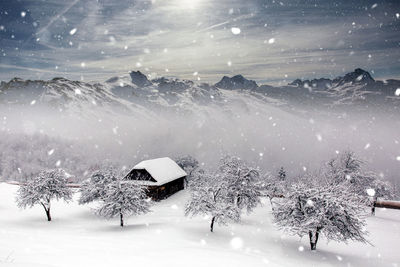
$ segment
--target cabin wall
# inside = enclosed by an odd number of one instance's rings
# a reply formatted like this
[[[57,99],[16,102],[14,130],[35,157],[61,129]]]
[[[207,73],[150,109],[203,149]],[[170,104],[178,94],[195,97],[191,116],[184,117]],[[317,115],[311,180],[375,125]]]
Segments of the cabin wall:
[[[147,195],[153,199],[154,200],[161,200],[167,198],[173,194],[179,191],[184,189],[184,177],[177,179],[166,184],[159,186],[148,186],[148,191]]]

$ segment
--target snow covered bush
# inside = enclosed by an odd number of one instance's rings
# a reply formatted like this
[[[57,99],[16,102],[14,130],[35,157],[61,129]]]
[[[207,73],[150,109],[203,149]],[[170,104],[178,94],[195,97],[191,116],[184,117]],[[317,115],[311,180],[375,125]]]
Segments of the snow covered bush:
[[[150,210],[150,200],[146,194],[146,189],[142,186],[130,181],[115,180],[106,187],[106,192],[105,196],[101,198],[101,204],[96,213],[101,216],[108,218],[113,218],[119,216],[120,220],[120,226],[123,227],[124,225],[124,217],[134,215],[147,214]]]
[[[246,209],[249,214],[257,205],[261,203],[260,198],[262,194],[260,184],[260,175],[259,170],[251,166],[239,158],[232,156],[225,156],[220,160],[220,164],[218,174],[226,183],[227,189],[227,197],[240,209]]]
[[[62,199],[69,202],[72,198],[72,190],[67,187],[67,179],[64,171],[60,169],[56,169],[54,170],[46,170],[42,171],[36,176],[25,184],[20,186],[19,190],[17,192],[17,198],[16,198],[18,206],[22,208],[31,207],[37,204],[42,205],[46,213],[48,221],[51,221],[51,213],[50,215],[51,202],[52,198],[57,200]]]
[[[84,181],[81,186],[80,191],[81,195],[79,199],[79,204],[85,204],[89,203],[93,201],[100,200],[106,196],[106,192],[107,186],[121,178],[114,167],[107,167],[103,169],[95,171],[90,178]]]
[[[228,189],[228,181],[221,180],[221,177],[207,173],[203,171],[195,172],[195,179],[189,184],[190,192],[190,199],[185,208],[185,216],[211,216],[211,222],[210,229],[213,233],[215,223],[222,225],[226,225],[230,222],[236,222],[240,221],[240,210],[231,200]]]
[[[316,250],[318,240],[320,234],[324,235],[328,241],[331,240],[346,242],[349,240],[364,242],[368,242],[365,238],[366,232],[365,227],[366,223],[365,218],[365,210],[362,205],[363,201],[362,197],[352,192],[343,184],[332,185],[327,183],[320,184],[303,179],[292,186],[290,192],[283,198],[278,201],[273,212],[275,224],[281,229],[290,234],[298,235],[301,237],[309,235],[311,250]]]

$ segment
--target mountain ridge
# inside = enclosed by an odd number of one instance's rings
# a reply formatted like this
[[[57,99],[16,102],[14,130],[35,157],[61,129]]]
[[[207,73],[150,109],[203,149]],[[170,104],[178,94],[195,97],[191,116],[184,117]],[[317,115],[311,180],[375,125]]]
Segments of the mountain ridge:
[[[238,74],[231,77],[225,76],[215,84],[198,84],[193,81],[162,77],[151,79],[140,71],[131,71],[128,76],[120,76],[112,77],[104,82],[89,83],[57,77],[47,81],[39,80],[24,80],[20,78],[13,78],[8,82],[0,82],[0,103],[7,104],[16,104],[31,105],[39,103],[56,107],[60,109],[67,109],[72,106],[80,109],[84,106],[94,107],[103,106],[118,106],[119,110],[129,112],[132,106],[140,106],[146,109],[158,108],[175,110],[180,108],[193,109],[194,105],[208,105],[212,104],[223,105],[224,101],[224,90],[237,91],[241,94],[247,92],[253,96],[271,103],[276,103],[289,105],[311,105],[336,106],[353,104],[372,105],[379,105],[387,103],[396,105],[400,103],[400,98],[396,92],[400,85],[400,80],[390,79],[385,82],[376,80],[365,70],[358,68],[351,72],[333,79],[323,78],[308,80],[297,79],[284,86],[258,85],[255,81],[247,79],[242,75]]]

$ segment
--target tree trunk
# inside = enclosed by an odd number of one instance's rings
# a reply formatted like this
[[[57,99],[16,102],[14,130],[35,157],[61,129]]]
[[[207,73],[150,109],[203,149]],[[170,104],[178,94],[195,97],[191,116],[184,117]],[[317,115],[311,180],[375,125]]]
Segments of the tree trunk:
[[[41,202],[41,204],[43,207],[46,213],[47,219],[49,221],[51,221],[50,207],[50,203],[49,203],[47,208],[45,204]]]
[[[50,221],[51,221],[51,219],[50,208],[46,209],[45,209],[47,217],[47,220]]]
[[[377,199],[378,198],[374,197],[371,207],[371,215],[374,216],[375,216],[375,208],[377,200]]]
[[[316,250],[316,248],[319,236],[319,230],[317,229],[318,230],[314,233],[311,231],[309,231],[310,244],[311,250]]]
[[[212,217],[211,224],[211,230],[210,228],[211,232],[213,232],[214,223],[215,221],[215,217]]]
[[[124,226],[123,215],[124,214],[120,213],[120,226],[123,227]]]

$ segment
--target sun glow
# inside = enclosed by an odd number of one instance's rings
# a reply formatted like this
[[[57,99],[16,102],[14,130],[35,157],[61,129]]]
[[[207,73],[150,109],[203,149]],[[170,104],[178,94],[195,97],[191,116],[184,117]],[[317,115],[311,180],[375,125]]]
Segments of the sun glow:
[[[198,4],[202,1],[200,0],[177,0],[177,5],[181,7],[183,9],[195,9],[200,5]]]

